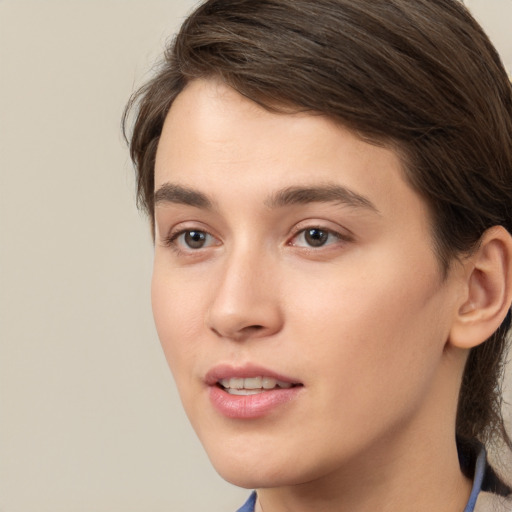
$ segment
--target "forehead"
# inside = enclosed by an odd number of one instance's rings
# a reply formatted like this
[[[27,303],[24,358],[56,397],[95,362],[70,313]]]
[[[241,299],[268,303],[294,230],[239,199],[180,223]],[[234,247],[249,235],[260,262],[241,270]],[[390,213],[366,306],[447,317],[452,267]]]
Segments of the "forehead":
[[[312,186],[335,183],[369,199],[379,210],[407,214],[415,212],[427,219],[427,207],[404,178],[403,165],[398,153],[392,149],[368,143],[343,126],[324,115],[313,113],[276,113],[265,109],[220,82],[211,80],[197,80],[191,82],[173,103],[165,122],[157,152],[155,170],[155,191],[169,183],[201,190],[211,197],[227,198],[231,196],[237,198],[261,196],[262,203],[276,191],[287,187]]]

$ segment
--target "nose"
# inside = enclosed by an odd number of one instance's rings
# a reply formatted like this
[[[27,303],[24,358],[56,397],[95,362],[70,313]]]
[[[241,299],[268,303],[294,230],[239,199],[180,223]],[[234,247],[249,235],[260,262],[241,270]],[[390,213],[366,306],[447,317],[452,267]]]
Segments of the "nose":
[[[283,323],[283,317],[278,288],[278,270],[275,264],[263,255],[247,249],[234,254],[223,262],[222,272],[217,276],[210,307],[207,313],[206,321],[208,328],[220,337],[238,341],[272,336],[281,330]]]

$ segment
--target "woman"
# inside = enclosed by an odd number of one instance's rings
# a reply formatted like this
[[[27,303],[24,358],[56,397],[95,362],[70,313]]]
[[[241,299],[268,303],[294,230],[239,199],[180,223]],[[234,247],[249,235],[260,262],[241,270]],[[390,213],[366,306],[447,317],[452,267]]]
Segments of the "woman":
[[[188,16],[155,78],[135,94],[127,110],[137,107],[129,148],[137,170],[139,202],[151,217],[155,243],[152,301],[157,330],[189,418],[218,473],[233,484],[256,490],[240,511],[483,511],[493,502],[507,510],[508,478],[488,465],[485,451],[511,445],[501,414],[500,380],[502,376],[512,295],[512,89],[497,54],[480,27],[457,0],[209,0]]]

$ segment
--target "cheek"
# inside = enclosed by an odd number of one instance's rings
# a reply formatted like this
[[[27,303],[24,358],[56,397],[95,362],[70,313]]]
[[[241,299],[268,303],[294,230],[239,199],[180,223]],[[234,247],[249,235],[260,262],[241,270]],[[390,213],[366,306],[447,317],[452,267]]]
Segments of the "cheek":
[[[185,375],[192,360],[198,353],[199,333],[204,323],[203,317],[199,314],[201,294],[192,287],[187,287],[185,283],[181,283],[178,278],[155,261],[151,289],[151,297],[153,314],[157,332],[170,368],[175,377],[180,370]]]
[[[312,286],[290,290],[287,295],[295,299],[289,310],[295,319],[296,339],[302,339],[301,352],[314,368],[312,372],[327,377],[319,383],[330,386],[328,395],[338,401],[349,400],[351,404],[374,402],[384,403],[381,397],[385,389],[392,395],[406,399],[408,395],[425,391],[442,354],[449,327],[444,294],[440,286],[436,266],[422,276],[416,276],[398,261],[386,264],[386,260],[381,258],[378,265],[368,265],[364,261],[359,269],[356,264],[349,273],[342,269],[330,279],[322,279],[323,285],[316,288]],[[379,271],[368,272],[373,268]]]

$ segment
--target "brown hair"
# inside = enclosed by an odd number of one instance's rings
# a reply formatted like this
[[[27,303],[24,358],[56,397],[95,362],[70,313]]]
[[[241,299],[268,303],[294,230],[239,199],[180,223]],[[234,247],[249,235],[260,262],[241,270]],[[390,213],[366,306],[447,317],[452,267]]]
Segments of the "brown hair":
[[[189,17],[166,52],[162,65],[153,79],[133,95],[122,120],[126,129],[127,115],[136,106],[136,118],[130,141],[131,155],[137,170],[138,202],[153,219],[154,160],[162,127],[171,103],[190,80],[209,77],[219,78],[243,95],[271,110],[294,110],[321,112],[339,121],[367,139],[396,148],[402,156],[409,182],[428,202],[432,213],[434,246],[444,272],[453,258],[475,249],[485,229],[500,224],[512,233],[512,88],[498,54],[483,31],[461,3],[456,0],[208,0]],[[506,335],[510,325],[510,315],[490,340],[471,350],[464,372],[459,401],[456,429],[459,438],[480,440],[488,445],[497,440],[512,446],[503,423],[500,384],[505,365]]]

